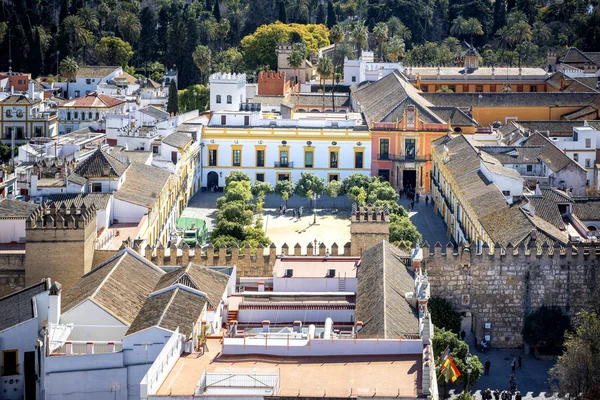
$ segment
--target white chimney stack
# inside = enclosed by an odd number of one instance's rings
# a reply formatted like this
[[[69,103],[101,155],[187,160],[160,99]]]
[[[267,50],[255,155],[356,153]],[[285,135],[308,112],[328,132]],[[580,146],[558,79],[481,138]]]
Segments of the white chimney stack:
[[[48,324],[58,324],[60,320],[61,310],[61,284],[55,281],[52,285],[49,290],[49,301]]]
[[[28,95],[29,99],[34,99],[35,91],[35,84],[33,80],[29,80],[28,89]]]
[[[258,292],[264,292],[265,290],[265,285],[264,281],[259,281],[258,284]]]

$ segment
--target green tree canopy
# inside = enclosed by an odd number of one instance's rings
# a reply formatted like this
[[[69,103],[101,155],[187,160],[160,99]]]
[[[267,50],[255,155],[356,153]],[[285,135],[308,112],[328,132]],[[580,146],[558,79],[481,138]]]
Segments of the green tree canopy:
[[[205,85],[196,84],[188,87],[184,90],[180,91],[178,96],[179,106],[179,110],[183,113],[193,110],[197,109],[201,112],[208,110],[209,106],[210,96],[210,92],[207,86]]]
[[[268,66],[272,69],[277,69],[277,58],[275,52],[277,45],[284,43],[290,43],[294,33],[300,36],[302,40],[306,45],[309,52],[316,52],[321,47],[329,45],[329,37],[327,28],[323,25],[307,24],[284,24],[280,22],[260,26],[254,33],[243,38],[241,42],[241,46],[245,61],[249,67]]]
[[[245,173],[241,171],[232,171],[225,179],[225,184],[227,187],[230,183],[235,182],[245,181],[250,182],[250,177]]]
[[[272,185],[268,182],[263,182],[257,181],[252,184],[251,189],[251,193],[258,199],[264,199],[265,196],[274,192],[274,189]]]
[[[448,346],[450,350],[450,354],[456,366],[462,375],[456,381],[465,385],[468,378],[470,387],[475,384],[483,373],[483,366],[477,355],[472,355],[470,363],[471,369],[471,373],[467,375],[467,356],[469,353],[469,346],[458,338],[457,334],[443,329],[436,329],[432,341],[433,349],[436,365],[440,366],[440,356]]]
[[[179,111],[179,107],[178,94],[177,85],[174,79],[170,83],[169,88],[168,99],[166,111],[173,115],[177,115]]]
[[[338,180],[333,180],[326,184],[326,192],[328,196],[332,198],[334,202],[333,205],[334,209],[336,207],[335,204],[336,199],[339,195],[341,192],[341,182]]]
[[[368,190],[373,178],[365,174],[359,173],[353,173],[347,177],[342,180],[341,193],[339,194],[347,194],[351,188],[356,187],[354,186],[365,188],[363,189]]]
[[[117,37],[103,37],[96,46],[95,50],[98,58],[103,65],[117,65],[125,67],[133,55],[133,51],[131,45],[127,42]]]
[[[436,328],[437,329],[443,329],[458,334],[460,333],[462,317],[460,313],[456,311],[454,307],[450,302],[443,298],[435,296],[432,296],[427,303],[427,307],[431,315],[432,321]]]
[[[295,184],[295,193],[301,197],[308,198],[311,194],[322,195],[325,191],[325,185],[324,180],[317,175],[313,173],[309,172],[303,172]]]
[[[550,352],[555,352],[561,349],[564,339],[565,331],[570,330],[570,319],[559,307],[553,306],[543,306],[528,314],[525,318],[522,332],[524,341],[530,345]]]
[[[596,312],[581,311],[574,320],[574,331],[565,333],[564,351],[551,371],[550,375],[558,384],[558,388],[561,395],[570,394],[573,398],[592,399],[600,399],[600,318]]]

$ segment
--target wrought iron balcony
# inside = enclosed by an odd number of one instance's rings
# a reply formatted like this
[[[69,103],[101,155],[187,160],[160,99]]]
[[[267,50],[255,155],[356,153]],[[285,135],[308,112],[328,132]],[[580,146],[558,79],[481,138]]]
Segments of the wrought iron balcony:
[[[399,162],[426,162],[431,160],[431,155],[429,154],[423,155],[419,154],[415,155],[397,154],[387,153],[379,153],[378,156],[378,160],[389,160]]]
[[[279,162],[274,162],[274,167],[277,168],[292,168],[294,167],[294,163],[293,162],[285,161],[281,161]]]

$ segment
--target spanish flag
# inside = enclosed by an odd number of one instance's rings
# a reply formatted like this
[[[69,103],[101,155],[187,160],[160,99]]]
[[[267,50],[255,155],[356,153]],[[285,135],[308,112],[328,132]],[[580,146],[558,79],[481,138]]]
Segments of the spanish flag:
[[[457,367],[455,365],[450,355],[448,355],[448,356],[444,362],[443,361],[441,372],[442,370],[442,372],[446,378],[446,380],[453,383],[461,374]]]

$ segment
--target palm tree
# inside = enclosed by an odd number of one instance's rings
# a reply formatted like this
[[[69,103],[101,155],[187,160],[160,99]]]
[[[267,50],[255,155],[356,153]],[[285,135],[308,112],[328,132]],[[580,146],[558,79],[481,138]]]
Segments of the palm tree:
[[[403,26],[402,22],[401,21],[398,17],[394,16],[392,16],[387,22],[388,29],[389,31],[389,35],[392,37],[397,33],[401,26]]]
[[[305,59],[305,55],[303,51],[299,48],[294,48],[287,58],[287,61],[290,67],[294,69],[296,79],[296,83],[299,83],[298,76],[298,69],[302,67],[304,63]],[[298,104],[298,95],[296,101],[296,107]],[[296,91],[299,92],[299,89]]]
[[[93,34],[85,28],[84,21],[82,18],[76,15],[72,15],[65,18],[62,23],[64,32],[68,41],[68,45],[71,55],[75,55],[80,49],[88,46],[93,43]]]
[[[527,22],[527,17],[525,13],[519,10],[513,9],[508,15],[506,25],[510,27],[511,27],[517,23],[523,21]]]
[[[322,57],[324,58],[319,59],[317,66],[317,72],[319,75],[321,83],[322,81],[323,101],[323,108],[325,103],[325,92],[324,85],[326,78],[332,75],[333,69],[333,64],[330,58],[326,57]],[[334,97],[331,101],[335,101]],[[325,111],[325,109],[322,110]]]
[[[456,36],[454,37],[459,37],[463,35],[465,31],[465,24],[466,20],[461,16],[458,17],[452,21],[452,26],[451,24],[450,31],[451,35]]]
[[[545,23],[541,21],[536,21],[532,27],[532,36],[535,43],[539,46],[544,46],[551,37],[551,31]]]
[[[362,56],[362,49],[367,47],[368,43],[368,29],[364,26],[362,22],[358,22],[354,27],[351,33],[352,39],[356,47],[358,57]]]
[[[139,39],[141,31],[141,25],[138,16],[132,13],[128,12],[123,12],[119,17],[118,22],[119,30],[122,35],[124,40],[131,43],[135,43]]]
[[[60,72],[61,76],[67,79],[67,93],[69,93],[69,82],[75,78],[78,72],[79,67],[77,63],[74,58],[68,56],[60,62],[59,67]]]
[[[399,57],[403,57],[405,53],[405,44],[402,38],[398,36],[394,36],[389,40],[387,48],[387,56],[391,62],[397,62]]]
[[[406,25],[402,24],[398,30],[398,36],[403,39],[404,42],[410,42],[412,38],[412,33],[411,31]]]
[[[471,46],[474,46],[473,37],[473,36],[478,35],[483,35],[484,33],[481,23],[475,18],[470,18],[464,22],[463,31],[464,29],[464,34],[469,36],[470,38],[470,42]]]
[[[88,7],[86,7],[79,10],[77,14],[83,21],[85,28],[93,33],[97,33],[100,27],[99,22],[98,15],[97,11]]]
[[[460,53],[461,49],[461,44],[459,40],[456,38],[451,36],[444,39],[443,43],[453,54],[457,55]]]
[[[374,26],[373,30],[373,34],[378,44],[379,50],[379,55],[380,59],[383,59],[383,48],[382,50],[383,43],[388,37],[388,26],[383,22],[379,22]]]
[[[517,45],[526,41],[531,41],[532,35],[531,26],[525,21],[519,21],[510,27],[509,32],[512,43],[517,44]]]
[[[200,71],[201,75],[200,76],[200,82],[203,83],[203,72],[210,66],[212,57],[211,50],[206,46],[202,45],[198,45],[192,54],[193,59],[195,64]]]
[[[333,66],[334,74],[336,73],[337,69],[336,63],[337,59],[337,45],[343,41],[345,36],[344,31],[340,25],[336,24],[330,30],[329,34],[330,42],[334,43],[334,49]],[[337,87],[337,81],[334,88],[332,92],[332,102],[333,112],[335,112],[334,94]]]

